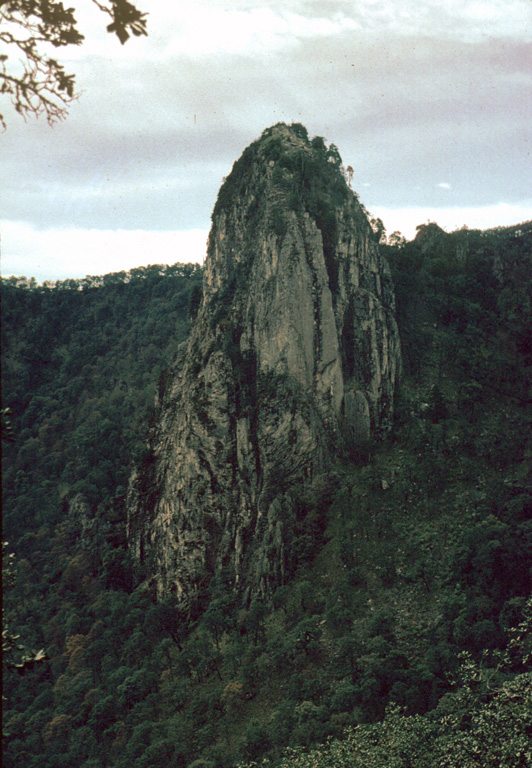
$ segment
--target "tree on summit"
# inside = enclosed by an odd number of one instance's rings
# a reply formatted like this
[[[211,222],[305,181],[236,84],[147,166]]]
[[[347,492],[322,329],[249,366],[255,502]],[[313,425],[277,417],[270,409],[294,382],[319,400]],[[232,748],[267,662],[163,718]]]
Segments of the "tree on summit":
[[[346,170],[347,179],[349,187],[351,187],[352,183],[352,179],[354,174],[354,170],[352,166],[350,165],[349,164]]]
[[[80,45],[85,38],[78,29],[74,8],[66,8],[59,0],[0,0],[0,41],[4,44],[0,54],[0,94],[9,97],[16,111],[25,118],[44,114],[50,125],[65,118],[70,104],[77,96],[75,92],[75,75],[66,73],[63,65],[49,54],[49,49]],[[107,32],[116,34],[123,45],[132,34],[136,36],[147,35],[146,16],[127,0],[92,0],[99,9],[110,17]],[[4,116],[0,114],[1,125],[6,128]]]
[[[373,231],[376,242],[379,243],[384,242],[386,237],[386,229],[384,224],[380,218],[373,218],[370,220],[370,224]]]

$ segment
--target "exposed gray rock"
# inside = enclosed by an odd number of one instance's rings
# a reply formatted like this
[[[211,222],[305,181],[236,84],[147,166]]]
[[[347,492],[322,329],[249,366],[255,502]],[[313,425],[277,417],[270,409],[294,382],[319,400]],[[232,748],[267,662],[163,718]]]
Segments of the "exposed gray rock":
[[[90,506],[84,496],[80,493],[77,493],[68,500],[68,507],[67,520],[72,532],[78,539],[82,548],[90,548],[92,540],[91,536],[97,524]]]
[[[254,593],[264,593],[284,578],[286,538],[284,528],[294,504],[294,487],[327,472],[346,439],[362,440],[390,427],[394,389],[401,361],[390,270],[381,256],[362,207],[345,182],[340,167],[308,141],[301,129],[280,124],[270,129],[244,153],[222,188],[213,214],[201,305],[181,362],[161,404],[160,419],[145,460],[131,478],[128,503],[128,539],[138,563],[156,577],[160,594],[175,592],[181,601],[194,600],[218,568],[229,567],[236,585],[246,584]]]
[[[369,440],[371,428],[370,412],[368,400],[363,392],[350,390],[345,393],[344,402],[344,410],[346,430],[348,430],[352,442]]]

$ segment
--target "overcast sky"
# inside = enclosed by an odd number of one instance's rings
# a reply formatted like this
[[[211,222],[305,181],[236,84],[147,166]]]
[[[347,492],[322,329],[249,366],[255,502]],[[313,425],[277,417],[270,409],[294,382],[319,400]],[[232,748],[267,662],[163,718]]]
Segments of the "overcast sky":
[[[416,225],[432,219],[450,231],[463,225],[484,228],[532,219],[532,0],[199,0],[183,4],[170,0],[138,0],[137,6],[148,13],[149,38],[132,39],[124,46],[105,32],[106,18],[87,0],[72,0],[86,43],[61,59],[75,73],[81,97],[71,108],[67,120],[51,129],[43,119],[26,122],[1,103],[9,127],[0,137],[0,190],[2,229],[2,274],[33,276],[40,280],[100,274],[154,263],[203,262],[212,209],[221,183],[242,151],[268,126],[280,121],[304,123],[311,136],[319,135],[338,146],[345,164],[354,167],[353,187],[371,213],[382,218],[389,233],[397,229],[412,238]]]

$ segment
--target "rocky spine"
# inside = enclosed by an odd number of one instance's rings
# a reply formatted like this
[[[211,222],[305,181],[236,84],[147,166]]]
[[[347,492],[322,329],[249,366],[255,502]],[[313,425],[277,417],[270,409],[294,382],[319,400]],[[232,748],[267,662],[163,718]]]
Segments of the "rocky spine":
[[[212,576],[224,568],[244,594],[266,594],[286,576],[286,523],[298,501],[296,493],[329,472],[338,452],[388,428],[392,418],[394,390],[401,362],[390,270],[380,254],[365,212],[345,180],[338,151],[317,138],[310,141],[303,127],[280,124],[269,129],[243,153],[222,187],[214,210],[206,260],[202,299],[188,342],[160,398],[160,415],[145,457],[131,478],[128,499],[128,542],[137,563],[147,575],[155,576],[159,595],[175,594],[180,603],[195,602]]]

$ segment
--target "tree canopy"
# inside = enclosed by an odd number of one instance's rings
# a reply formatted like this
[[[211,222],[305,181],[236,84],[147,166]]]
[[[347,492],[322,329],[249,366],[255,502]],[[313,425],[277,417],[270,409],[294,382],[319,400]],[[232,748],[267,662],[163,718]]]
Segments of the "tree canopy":
[[[77,96],[75,89],[75,75],[66,72],[64,66],[50,54],[50,50],[72,46],[80,46],[85,39],[78,27],[74,7],[65,8],[62,2],[55,0],[0,0],[0,40],[3,44],[0,54],[0,94],[9,97],[16,112],[26,118],[44,115],[50,125],[65,118],[70,104]],[[127,0],[91,0],[99,9],[111,18],[106,31],[116,35],[123,45],[131,35],[138,36],[147,35],[146,15]],[[4,116],[0,113],[0,120],[5,130],[6,125]]]
[[[3,768],[169,768],[234,768],[238,765],[284,768],[521,768],[531,765],[532,555],[531,419],[532,415],[532,222],[495,230],[446,233],[434,224],[422,225],[414,241],[383,245],[394,281],[404,363],[391,434],[357,452],[339,454],[333,472],[291,489],[298,506],[283,516],[286,566],[273,595],[245,599],[224,563],[206,582],[202,606],[179,605],[174,594],[158,601],[152,581],[134,569],[126,538],[125,490],[134,464],[150,492],[154,456],[146,441],[167,409],[165,395],[184,363],[182,346],[201,298],[201,268],[188,264],[162,265],[40,286],[24,277],[0,281],[3,408],[14,439],[3,440],[3,531],[9,542],[7,572],[14,571],[4,602],[9,636],[29,649],[45,648],[48,658],[30,668],[33,652],[13,647],[4,675]],[[315,142],[320,157],[309,156],[294,192],[294,203],[319,206],[326,235],[332,194],[342,194],[340,170],[327,160],[325,144]],[[245,160],[228,183],[245,183]],[[329,195],[322,177],[340,180]]]

